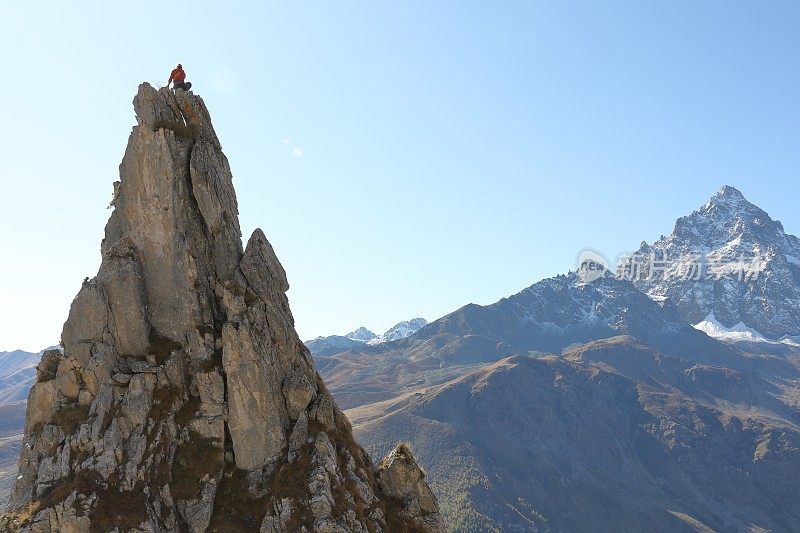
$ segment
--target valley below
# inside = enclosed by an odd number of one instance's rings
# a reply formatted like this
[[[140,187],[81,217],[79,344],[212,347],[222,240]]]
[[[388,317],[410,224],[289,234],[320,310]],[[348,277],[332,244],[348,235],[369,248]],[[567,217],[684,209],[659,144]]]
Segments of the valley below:
[[[22,432],[17,434],[8,436],[0,437],[0,508],[4,508],[8,500],[8,496],[11,490],[16,475],[21,441],[22,441]]]

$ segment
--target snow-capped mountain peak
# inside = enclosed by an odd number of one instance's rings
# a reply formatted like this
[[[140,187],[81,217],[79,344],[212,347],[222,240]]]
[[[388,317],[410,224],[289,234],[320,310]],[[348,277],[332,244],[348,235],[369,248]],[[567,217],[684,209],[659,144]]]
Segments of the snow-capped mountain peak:
[[[360,327],[354,331],[343,336],[336,335],[321,337],[306,341],[306,345],[314,355],[330,355],[361,347],[366,344],[376,345],[404,338],[413,334],[428,323],[424,318],[416,318],[406,321],[400,322],[379,336],[364,327]]]
[[[798,335],[800,329],[800,239],[786,233],[781,223],[773,219],[762,209],[748,201],[740,191],[730,186],[724,186],[697,211],[678,219],[672,234],[662,238],[651,245],[643,244],[634,256],[647,261],[646,275],[635,277],[632,281],[652,298],[662,301],[668,298],[677,306],[686,320],[693,324],[704,322],[711,313],[723,328],[732,329],[741,324],[775,340],[787,335]],[[658,271],[652,266],[654,261],[659,261]]]
[[[410,320],[401,322],[397,324],[379,336],[369,341],[368,344],[379,344],[401,339],[410,336],[423,327],[428,324],[424,318],[415,318]]]
[[[366,328],[362,326],[357,329],[356,330],[345,335],[345,337],[349,339],[363,342],[367,342],[376,338],[377,336],[376,334]]]
[[[735,187],[728,185],[723,185],[712,198],[712,201],[719,201],[732,203],[747,202],[743,194]]]

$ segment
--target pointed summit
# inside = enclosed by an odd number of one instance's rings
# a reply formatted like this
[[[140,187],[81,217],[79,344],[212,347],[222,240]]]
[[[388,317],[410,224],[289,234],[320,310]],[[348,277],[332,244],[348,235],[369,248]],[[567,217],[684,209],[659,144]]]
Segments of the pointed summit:
[[[658,275],[636,280],[637,286],[659,301],[670,298],[689,322],[697,325],[713,312],[723,327],[733,327],[741,323],[770,339],[800,334],[800,246],[798,238],[785,232],[781,223],[745,198],[740,191],[731,186],[724,186],[699,210],[678,219],[672,234],[659,240],[652,245],[642,244],[638,254],[664,261]]]
[[[345,335],[346,338],[357,341],[366,342],[371,340],[377,337],[375,333],[362,326],[357,329],[356,330]]]
[[[737,189],[731,186],[726,185],[721,188],[696,212],[711,218],[717,223],[724,224],[729,220],[736,219],[740,219],[746,221],[762,218],[769,218],[769,216],[758,207],[746,199],[746,197]]]
[[[712,250],[724,248],[735,253],[752,253],[754,248],[765,250],[770,247],[779,247],[786,250],[787,240],[782,224],[778,221],[774,220],[763,210],[746,199],[740,191],[730,186],[724,186],[705,204],[698,210],[677,220],[673,234],[663,239],[685,250]]]
[[[262,230],[256,229],[243,249],[231,172],[202,99],[188,91],[157,90],[143,83],[133,101],[138,123],[130,135],[102,248],[102,262],[96,277],[85,282],[73,302],[62,335],[63,350],[45,351],[30,395],[18,476],[9,504],[9,513],[0,518],[0,530],[45,531],[265,531],[436,531],[440,529],[435,499],[420,475],[408,475],[408,484],[381,486],[382,471],[354,441],[350,423],[337,406],[316,371],[309,353],[297,336],[286,293],[289,287],[285,272]]]
[[[745,200],[744,196],[739,190],[732,186],[725,185],[719,189],[714,196],[715,199],[732,200]]]

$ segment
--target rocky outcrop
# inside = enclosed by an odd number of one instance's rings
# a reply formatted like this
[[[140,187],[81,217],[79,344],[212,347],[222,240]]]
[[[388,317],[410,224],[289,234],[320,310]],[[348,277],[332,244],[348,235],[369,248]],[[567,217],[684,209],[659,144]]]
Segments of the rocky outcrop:
[[[425,481],[425,476],[413,456],[409,447],[405,444],[400,444],[384,458],[378,469],[378,480],[384,494],[404,503],[400,513],[422,529],[435,528],[438,515],[438,503],[433,493]]]
[[[142,84],[134,101],[138,125],[132,131],[115,188],[114,206],[102,245],[102,264],[96,277],[86,281],[73,302],[62,336],[63,350],[45,353],[30,397],[19,474],[0,528],[30,531],[204,531],[319,532],[436,531],[440,528],[437,504],[410,452],[403,446],[380,472],[353,439],[350,423],[333,401],[296,332],[288,303],[286,274],[262,231],[256,229],[243,250],[231,172],[203,101],[189,92],[161,90]]]

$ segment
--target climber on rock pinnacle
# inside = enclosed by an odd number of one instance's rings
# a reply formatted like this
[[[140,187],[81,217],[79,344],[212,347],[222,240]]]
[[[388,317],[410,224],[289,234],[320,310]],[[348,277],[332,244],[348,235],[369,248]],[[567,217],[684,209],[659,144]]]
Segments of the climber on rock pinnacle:
[[[185,82],[186,74],[181,64],[179,63],[176,68],[172,70],[171,74],[166,86],[169,87],[170,83],[173,83],[173,89],[181,89],[187,91],[191,89],[192,84],[189,82]]]

